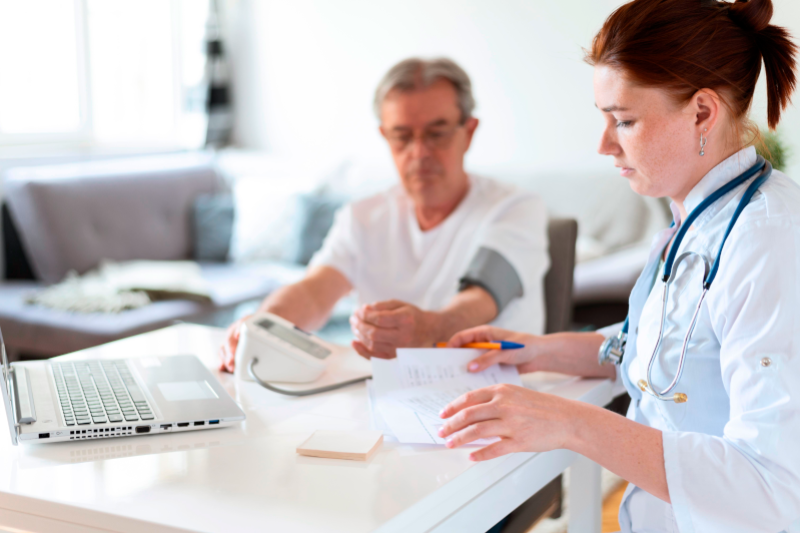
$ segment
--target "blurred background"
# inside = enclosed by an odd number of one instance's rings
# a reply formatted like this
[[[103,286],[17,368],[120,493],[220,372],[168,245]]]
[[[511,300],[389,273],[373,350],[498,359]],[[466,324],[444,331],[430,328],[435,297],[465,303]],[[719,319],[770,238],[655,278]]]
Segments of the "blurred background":
[[[542,194],[552,215],[575,217],[579,223],[574,298],[576,328],[603,325],[625,315],[627,294],[645,258],[650,235],[670,221],[664,201],[636,197],[614,171],[612,161],[595,153],[603,120],[593,103],[592,68],[583,62],[583,51],[619,0],[544,1],[408,0],[401,2],[366,0],[25,0],[0,0],[0,200],[3,204],[0,299],[0,328],[19,357],[55,355],[186,319],[224,325],[279,284],[297,278],[325,234],[337,206],[396,183],[396,173],[372,111],[374,87],[389,67],[408,56],[450,56],[472,77],[480,125],[467,159],[467,170],[515,183]],[[190,261],[199,282],[169,301],[110,297],[105,263],[122,264],[133,260]],[[796,104],[788,109],[776,136],[769,138],[786,174],[800,180],[800,110]],[[800,39],[800,1],[776,0],[773,24],[784,26]],[[763,74],[751,117],[763,127],[766,118]],[[162,271],[149,276],[175,280],[189,274]],[[94,286],[76,282],[92,272],[99,275]]]

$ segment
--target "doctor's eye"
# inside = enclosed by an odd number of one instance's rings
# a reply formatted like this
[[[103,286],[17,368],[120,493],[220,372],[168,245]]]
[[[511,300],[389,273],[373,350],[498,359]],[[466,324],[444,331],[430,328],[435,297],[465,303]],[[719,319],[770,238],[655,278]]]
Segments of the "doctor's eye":
[[[616,127],[618,128],[622,128],[629,127],[632,123],[632,121],[620,121],[616,123]]]

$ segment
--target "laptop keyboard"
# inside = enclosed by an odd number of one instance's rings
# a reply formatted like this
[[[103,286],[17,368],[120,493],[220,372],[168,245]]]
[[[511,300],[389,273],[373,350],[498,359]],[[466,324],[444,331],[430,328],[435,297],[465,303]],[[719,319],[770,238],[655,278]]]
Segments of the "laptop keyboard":
[[[67,426],[129,422],[154,419],[154,415],[141,389],[132,376],[125,361],[113,360],[109,361],[82,361],[58,363],[51,363],[63,416]]]

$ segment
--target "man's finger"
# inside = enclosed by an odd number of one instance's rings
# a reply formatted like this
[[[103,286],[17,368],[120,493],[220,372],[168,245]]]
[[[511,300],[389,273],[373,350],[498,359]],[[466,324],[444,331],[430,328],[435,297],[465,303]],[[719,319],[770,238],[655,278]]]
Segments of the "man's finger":
[[[369,333],[369,329],[371,326],[366,325],[363,321],[359,320],[354,314],[349,320],[351,326],[351,330],[354,335],[360,342],[369,347],[371,344],[371,337]]]
[[[401,332],[397,330],[378,328],[369,325],[354,319],[351,323],[351,328],[356,338],[372,352],[379,350],[381,346],[385,346],[384,351],[388,351],[392,352],[391,358],[393,355],[395,347],[401,344]]]
[[[224,344],[219,347],[219,364],[218,369],[221,371],[227,371],[227,356],[225,352]]]
[[[396,350],[394,344],[384,343],[380,342],[374,344],[371,351],[372,351],[374,357],[386,359],[391,359],[396,357]]]
[[[502,424],[497,418],[492,420],[484,421],[473,424],[462,430],[456,433],[446,440],[445,447],[453,448],[467,444],[485,438],[499,437],[501,432]]]
[[[358,354],[366,359],[370,359],[372,355],[368,348],[364,344],[357,340],[352,340],[351,345]]]
[[[494,397],[494,390],[490,387],[485,387],[480,389],[466,393],[461,396],[447,405],[440,413],[440,418],[449,418],[465,408],[476,405],[488,402]]]
[[[396,300],[387,300],[378,302],[365,306],[366,310],[381,311],[387,311],[396,309],[407,305],[407,303],[402,301]]]
[[[383,359],[393,359],[396,355],[393,347],[383,344],[376,345],[372,348],[366,346],[362,341],[354,340],[351,344],[358,353],[368,359],[373,357]]]
[[[511,439],[501,438],[501,440],[474,452],[469,455],[469,459],[472,461],[483,461],[491,459],[515,452],[517,447],[516,443]]]
[[[406,315],[406,310],[402,308],[387,310],[373,310],[367,309],[363,314],[362,320],[365,322],[381,328],[397,328],[400,322],[402,317]]]

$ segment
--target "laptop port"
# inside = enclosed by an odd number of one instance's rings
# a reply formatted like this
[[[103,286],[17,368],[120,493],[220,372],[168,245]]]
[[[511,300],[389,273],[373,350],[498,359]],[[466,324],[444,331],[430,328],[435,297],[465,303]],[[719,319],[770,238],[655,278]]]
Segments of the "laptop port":
[[[213,425],[218,424],[221,422],[218,420],[211,420],[210,422],[209,420],[209,425]]]
[[[162,430],[167,430],[172,428],[172,424],[163,424],[160,426]]]
[[[39,439],[46,439],[50,438],[50,433],[40,433],[39,435]]]
[[[136,426],[135,430],[137,434],[145,433],[149,433],[152,427],[148,426]]]
[[[189,426],[189,423],[187,422],[183,422],[185,423],[177,423],[177,426],[180,427],[185,427]]]
[[[195,421],[194,424],[194,426],[200,426],[205,425],[205,422],[203,421]]]

